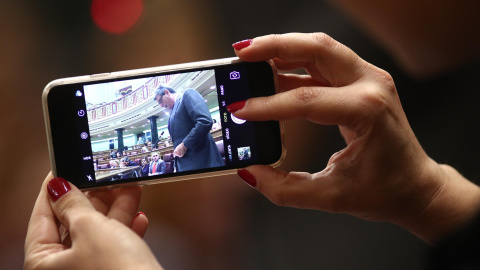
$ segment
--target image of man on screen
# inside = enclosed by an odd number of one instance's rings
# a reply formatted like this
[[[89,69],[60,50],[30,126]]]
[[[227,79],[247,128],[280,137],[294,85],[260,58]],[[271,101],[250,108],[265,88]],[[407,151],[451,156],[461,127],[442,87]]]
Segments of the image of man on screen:
[[[210,112],[203,98],[200,93],[193,89],[188,89],[182,94],[177,93],[173,88],[167,86],[159,85],[155,93],[154,100],[171,113],[168,122],[168,128],[173,144],[174,149],[175,165],[177,172],[222,166],[224,165],[222,158],[210,132],[213,122]]]
[[[152,160],[149,165],[149,171],[148,176],[163,174],[165,173],[166,166],[165,163],[160,157],[158,152],[153,152],[151,156]]]

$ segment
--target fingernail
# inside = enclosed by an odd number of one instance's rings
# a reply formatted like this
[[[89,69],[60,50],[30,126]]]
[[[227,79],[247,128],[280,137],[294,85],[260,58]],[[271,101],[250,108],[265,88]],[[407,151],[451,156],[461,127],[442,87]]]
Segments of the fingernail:
[[[65,194],[71,190],[71,188],[68,182],[64,179],[60,177],[56,177],[49,181],[47,185],[48,191],[49,194],[51,199],[55,202],[56,201]]]
[[[256,179],[255,178],[248,170],[244,169],[241,169],[237,171],[237,173],[240,177],[241,178],[249,185],[254,188],[256,187],[257,183]]]
[[[227,108],[226,108],[228,112],[233,113],[241,109],[245,106],[246,100],[242,100],[244,101],[239,101],[234,103],[227,106]]]
[[[233,44],[232,45],[235,50],[240,50],[245,48],[249,46],[253,43],[253,40],[251,39],[248,39],[244,40],[237,42]]]
[[[146,215],[142,212],[138,212],[135,216],[134,219],[138,217],[140,215],[144,215],[144,216]]]

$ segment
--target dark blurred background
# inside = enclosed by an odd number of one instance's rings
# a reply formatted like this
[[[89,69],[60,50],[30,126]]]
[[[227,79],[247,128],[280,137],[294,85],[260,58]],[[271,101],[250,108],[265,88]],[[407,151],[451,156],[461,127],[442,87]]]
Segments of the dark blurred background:
[[[415,79],[399,68],[382,47],[344,14],[325,1],[247,0],[234,2],[214,0],[195,1],[181,0],[143,1],[142,15],[134,27],[121,34],[113,34],[101,29],[91,18],[91,1],[45,1],[8,0],[0,2],[0,60],[1,112],[0,168],[3,173],[0,182],[0,205],[3,217],[0,226],[0,269],[21,269],[23,262],[23,244],[30,214],[42,182],[50,169],[41,103],[41,93],[47,83],[58,78],[235,56],[231,44],[237,41],[271,33],[302,32],[325,32],[351,48],[364,59],[390,72],[394,78],[404,107],[413,129],[429,155],[439,162],[450,163],[475,182],[478,178],[477,167],[479,99],[479,85],[475,78],[479,70],[477,62],[443,76]],[[167,269],[423,269],[429,246],[405,230],[387,223],[365,221],[346,215],[279,207],[274,205],[236,176],[231,176],[156,185],[145,187],[140,210],[150,218],[150,227],[145,238],[162,265]],[[301,120],[285,121],[287,157],[281,168],[285,170],[316,172],[323,169],[331,154],[343,148],[344,143],[336,127],[315,125]]]

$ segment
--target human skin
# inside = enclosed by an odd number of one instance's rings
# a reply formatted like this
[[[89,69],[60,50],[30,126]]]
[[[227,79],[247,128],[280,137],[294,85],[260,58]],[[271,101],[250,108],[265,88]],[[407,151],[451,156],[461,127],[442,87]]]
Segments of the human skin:
[[[338,125],[347,145],[344,149],[332,155],[325,169],[313,174],[302,172],[286,172],[266,166],[256,165],[239,171],[240,177],[278,205],[345,213],[369,220],[392,222],[409,230],[425,241],[433,243],[452,231],[464,225],[480,210],[480,189],[449,166],[436,163],[423,150],[410,127],[400,102],[393,79],[388,73],[366,62],[345,46],[323,33],[302,34],[269,35],[234,44],[235,52],[244,61],[260,61],[272,59],[280,70],[305,69],[309,75],[279,74],[279,94],[267,97],[254,98],[229,105],[227,109],[241,119],[256,121],[302,119],[325,125]]]
[[[135,214],[140,200],[141,188],[137,187],[113,190],[91,192],[85,195],[73,185],[60,178],[54,178],[49,174],[43,184],[30,219],[25,245],[25,256],[24,269],[162,269],[146,244],[141,238],[147,229],[148,221],[144,214]]]

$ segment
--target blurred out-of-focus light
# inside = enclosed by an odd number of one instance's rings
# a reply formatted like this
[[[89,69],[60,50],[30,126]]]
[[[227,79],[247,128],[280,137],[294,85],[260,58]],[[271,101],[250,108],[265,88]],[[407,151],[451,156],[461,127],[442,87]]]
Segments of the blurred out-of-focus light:
[[[134,26],[139,20],[143,11],[143,0],[93,0],[91,7],[91,15],[93,20],[98,27],[104,31],[113,34],[123,34]]]

